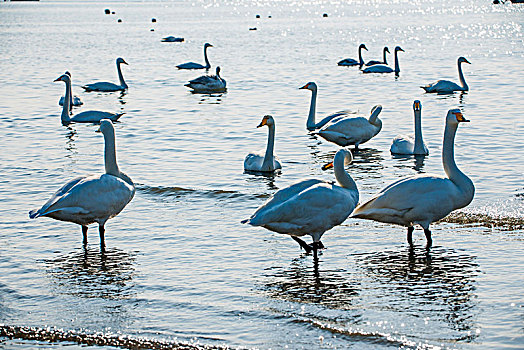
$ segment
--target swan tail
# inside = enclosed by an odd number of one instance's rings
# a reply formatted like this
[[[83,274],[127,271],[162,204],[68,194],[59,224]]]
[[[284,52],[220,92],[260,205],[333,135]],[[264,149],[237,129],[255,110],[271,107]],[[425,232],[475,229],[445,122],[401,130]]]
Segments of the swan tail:
[[[40,215],[40,211],[36,209],[29,211],[29,218],[32,219],[38,218]]]
[[[429,92],[430,86],[420,86],[420,88],[424,89],[426,92]]]
[[[241,223],[244,224],[249,223],[250,219],[244,219],[246,220],[242,220]]]

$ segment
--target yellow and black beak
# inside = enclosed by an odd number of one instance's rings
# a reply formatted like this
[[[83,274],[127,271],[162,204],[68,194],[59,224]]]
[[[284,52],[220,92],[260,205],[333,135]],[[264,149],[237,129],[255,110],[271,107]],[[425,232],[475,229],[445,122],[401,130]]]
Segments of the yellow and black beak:
[[[324,170],[324,171],[334,167],[334,166],[333,162],[329,162],[331,163],[328,163],[322,166],[322,170]]]
[[[309,83],[299,88],[300,89],[308,89],[309,87]]]
[[[258,128],[263,127],[261,126],[267,125],[267,120],[268,120],[267,116],[264,116],[264,117],[261,122],[257,127]]]
[[[469,120],[465,119],[462,113],[460,112],[454,112],[453,114],[455,115],[458,122],[470,122]]]
[[[53,82],[60,81],[61,81],[61,77],[58,78],[53,81]]]
[[[416,101],[414,104],[414,108],[416,111],[420,111],[421,110],[421,106],[419,101]]]

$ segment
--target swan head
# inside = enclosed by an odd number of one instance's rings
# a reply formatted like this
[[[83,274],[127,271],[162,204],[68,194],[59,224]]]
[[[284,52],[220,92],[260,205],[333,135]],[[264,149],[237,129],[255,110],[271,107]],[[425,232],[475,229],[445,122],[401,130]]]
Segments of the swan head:
[[[209,43],[205,43],[204,45],[204,49],[207,49],[209,47],[213,47],[213,45]]]
[[[217,66],[216,69],[216,75],[219,76],[220,70],[221,70],[219,66]]]
[[[359,50],[362,49],[366,49],[364,50],[368,51],[367,46],[366,48],[365,44],[360,44],[359,46]]]
[[[67,70],[64,74],[69,76],[71,79],[71,73],[68,71]]]
[[[386,47],[384,47],[384,52],[386,52],[390,53],[389,49],[386,45]]]
[[[317,86],[315,82],[308,82],[308,83],[298,89],[307,89],[311,91],[315,91],[317,90]]]
[[[405,52],[400,46],[396,46],[395,48],[395,52],[396,52],[400,51]]]
[[[458,60],[458,64],[465,63],[472,64],[464,57],[459,57]]]
[[[121,64],[125,64],[128,65],[128,64],[123,58],[119,57],[116,61],[117,65]]]
[[[104,134],[102,135],[114,134],[114,127],[110,119],[102,119],[100,122],[100,127],[95,131],[100,133]]]
[[[274,125],[275,123],[273,117],[270,115],[265,115],[262,120],[260,124],[256,127],[259,128],[263,126],[266,125],[269,127]]]
[[[54,80],[54,82],[59,81],[63,81],[67,83],[72,81],[71,80],[71,79],[69,75],[65,74],[62,75],[58,78]]]
[[[421,102],[419,100],[415,100],[413,104],[413,110],[417,112],[417,111],[421,111]]]
[[[461,109],[450,109],[448,112],[446,119],[446,124],[452,124],[457,125],[462,122],[469,122],[469,120],[465,119],[465,118],[460,110]]]
[[[352,153],[349,150],[342,148],[335,154],[334,159],[333,161],[322,166],[322,170],[326,170],[334,167],[334,164],[338,164],[342,162],[344,166],[346,166],[352,163],[353,159]]]

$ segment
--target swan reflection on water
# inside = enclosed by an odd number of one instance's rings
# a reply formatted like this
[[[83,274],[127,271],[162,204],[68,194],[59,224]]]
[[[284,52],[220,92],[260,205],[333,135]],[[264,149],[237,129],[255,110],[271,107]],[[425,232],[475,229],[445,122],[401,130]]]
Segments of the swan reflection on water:
[[[395,164],[394,167],[401,168],[409,168],[413,169],[419,173],[425,173],[424,169],[424,165],[425,157],[427,156],[421,155],[392,155],[392,158],[399,161],[398,162],[396,166]]]
[[[72,128],[71,126],[67,126],[66,129],[67,130],[65,135],[66,139],[66,143],[65,148],[68,151],[72,153],[73,154],[69,154],[65,156],[67,157],[72,157],[72,155],[74,155],[78,153],[75,142],[77,137],[77,133],[76,129]]]

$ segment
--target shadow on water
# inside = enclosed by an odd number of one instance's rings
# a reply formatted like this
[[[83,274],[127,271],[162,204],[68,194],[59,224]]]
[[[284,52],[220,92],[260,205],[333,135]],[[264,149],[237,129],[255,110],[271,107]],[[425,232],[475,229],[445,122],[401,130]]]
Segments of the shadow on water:
[[[223,97],[227,96],[226,93],[209,93],[195,92],[191,92],[194,96],[198,96],[200,99],[198,103],[201,104],[221,104],[223,99]]]
[[[423,172],[425,157],[427,156],[421,155],[392,155],[392,159],[398,160],[398,164],[393,166],[399,168],[409,168],[413,169],[419,173],[424,173],[424,170]]]
[[[246,182],[251,183],[261,184],[265,184],[268,190],[273,191],[279,190],[275,183],[275,179],[282,174],[280,171],[274,173],[264,172],[249,171],[245,170],[243,174],[253,175],[246,178]]]
[[[128,93],[127,90],[122,90],[124,91],[121,91],[118,97],[118,100],[121,105],[125,105],[127,102],[127,100],[125,98]]]
[[[77,137],[77,133],[76,129],[72,128],[71,126],[67,126],[66,131],[67,129],[65,136],[66,138],[66,142],[65,149],[72,153],[69,155],[67,155],[67,157],[71,157],[73,155],[78,153],[77,150],[75,142]]]

